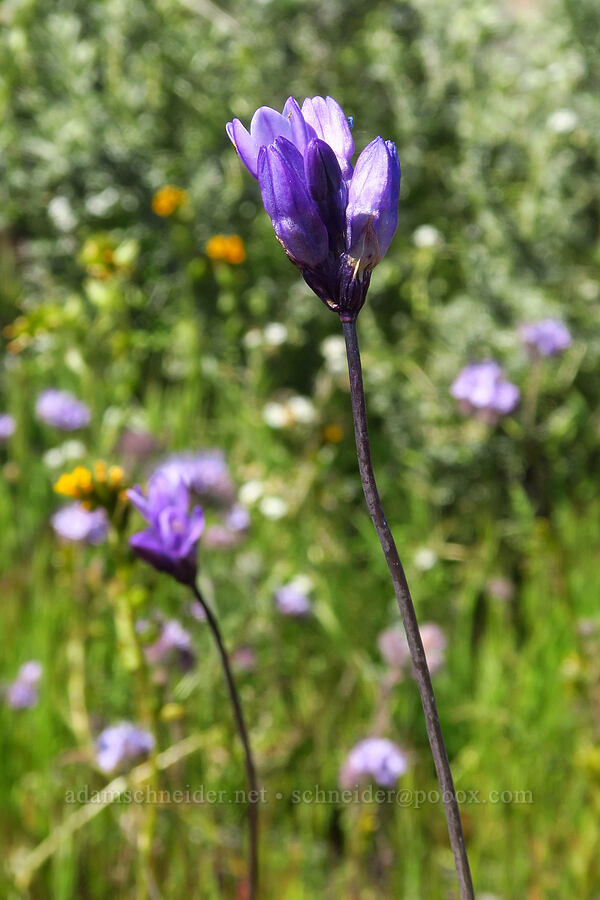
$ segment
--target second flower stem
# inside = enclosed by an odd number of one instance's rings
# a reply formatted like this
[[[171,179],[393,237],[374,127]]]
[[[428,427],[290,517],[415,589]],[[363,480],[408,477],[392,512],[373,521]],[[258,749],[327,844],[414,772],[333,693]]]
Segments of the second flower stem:
[[[388,565],[406,634],[416,680],[424,710],[426,727],[437,776],[441,789],[451,846],[453,852],[461,900],[474,900],[473,887],[453,780],[442,732],[429,670],[427,664],[415,610],[401,561],[381,503],[372,467],[360,354],[355,321],[342,322],[346,346],[350,383],[350,389],[359,469],[367,507]]]
[[[237,729],[244,750],[245,762],[248,784],[249,850],[249,900],[257,900],[258,894],[258,836],[259,832],[258,821],[258,812],[259,794],[257,784],[256,771],[252,754],[249,737],[243,715],[240,701],[233,677],[228,656],[216,618],[197,587],[193,584],[192,589],[196,598],[204,610],[208,624],[217,645],[221,660],[233,709]]]

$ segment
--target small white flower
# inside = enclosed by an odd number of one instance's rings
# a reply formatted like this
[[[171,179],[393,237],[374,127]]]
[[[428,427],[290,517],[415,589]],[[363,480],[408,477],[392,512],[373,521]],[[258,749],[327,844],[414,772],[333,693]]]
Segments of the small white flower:
[[[560,109],[551,114],[547,121],[547,127],[556,134],[565,134],[573,131],[577,124],[577,115],[573,110],[567,109]]]
[[[297,395],[290,398],[287,403],[287,407],[293,418],[297,422],[304,424],[309,424],[315,421],[316,415],[315,407],[310,399]]]
[[[330,373],[335,375],[344,373],[346,369],[346,358],[345,341],[343,337],[336,335],[332,335],[325,339],[321,344],[321,352],[325,360],[326,366]]]
[[[241,486],[238,493],[238,497],[241,503],[245,505],[252,505],[258,501],[263,494],[264,488],[263,482],[256,480],[250,480]]]
[[[53,469],[59,469],[63,464],[63,452],[61,447],[55,447],[57,448],[52,448],[45,452],[43,456],[43,461],[48,468]]]
[[[48,213],[53,223],[58,230],[64,232],[69,232],[73,230],[77,224],[77,220],[73,212],[68,198],[64,196],[56,196],[50,202],[48,206]]]
[[[119,192],[113,187],[109,186],[104,190],[99,193],[91,195],[85,201],[86,210],[94,216],[101,217],[108,213],[117,202],[119,198]]]
[[[256,349],[262,345],[263,341],[263,335],[259,328],[253,328],[244,335],[243,342],[248,349]]]
[[[288,337],[288,329],[283,323],[273,322],[266,325],[264,329],[264,339],[267,345],[272,346],[279,346],[285,343]]]
[[[283,498],[276,496],[265,496],[261,501],[259,505],[260,512],[267,518],[273,520],[277,520],[282,518],[288,513],[288,504]]]
[[[437,556],[433,550],[427,547],[421,547],[416,552],[414,558],[414,565],[421,571],[428,571],[434,566],[437,560]]]
[[[290,424],[290,414],[286,406],[278,402],[269,402],[263,407],[262,414],[263,419],[269,427],[277,429],[284,428]]]
[[[425,224],[415,230],[412,237],[414,245],[419,248],[430,248],[443,243],[443,237],[439,231],[433,226]]]

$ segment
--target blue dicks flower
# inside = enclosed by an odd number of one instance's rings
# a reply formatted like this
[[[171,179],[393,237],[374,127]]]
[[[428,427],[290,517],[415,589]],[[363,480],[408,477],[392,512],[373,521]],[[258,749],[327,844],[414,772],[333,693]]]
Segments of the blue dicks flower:
[[[515,385],[505,379],[502,369],[498,363],[493,360],[487,360],[480,363],[472,363],[463,368],[451,386],[451,394],[459,403],[461,410],[465,413],[474,413],[480,418],[490,424],[495,424],[500,416],[509,414],[516,408],[520,399],[520,391]]]
[[[42,665],[34,659],[23,664],[19,669],[16,680],[6,687],[6,700],[9,706],[14,709],[23,709],[32,707],[36,705],[38,700],[38,685],[42,675]]]
[[[189,494],[185,483],[171,481],[160,473],[156,473],[150,481],[146,497],[138,486],[128,491],[129,499],[151,526],[147,530],[134,534],[130,539],[130,545],[137,555],[160,571],[165,572],[184,584],[193,585],[197,571],[196,555],[198,542],[204,528],[204,513],[198,505],[188,514]]]
[[[559,355],[571,345],[572,341],[571,335],[565,325],[559,320],[549,318],[536,322],[524,324],[520,330],[521,337],[525,345],[532,355],[549,357]]]
[[[357,785],[366,778],[372,778],[381,786],[390,788],[394,786],[400,776],[408,770],[408,758],[401,748],[388,739],[373,737],[362,740],[356,744],[348,756],[341,770],[339,778],[341,786],[345,788],[350,788]]]
[[[182,669],[187,670],[193,667],[195,659],[191,636],[176,619],[164,621],[159,638],[145,649],[146,658],[151,665],[157,665],[165,661],[171,654],[175,654]]]
[[[279,137],[273,143],[261,148],[258,159],[258,177],[264,206],[271,219],[276,236],[293,263],[301,268],[314,268],[326,259],[328,252],[328,233],[315,204],[311,199],[305,179],[303,157],[296,147],[284,137]]]
[[[80,503],[75,502],[60,509],[51,517],[51,525],[58,536],[67,541],[95,544],[102,543],[107,536],[109,525],[105,510],[101,508],[92,511],[88,510]]]
[[[372,269],[385,255],[397,226],[397,212],[400,184],[400,169],[395,144],[378,137],[360,153],[354,172],[351,161],[355,148],[348,120],[334,98],[313,97],[305,100],[301,109],[293,98],[289,98],[282,114],[263,106],[254,114],[249,134],[237,119],[227,125],[227,131],[240,157],[252,175],[258,179],[264,206],[271,218],[275,233],[291,261],[298,267],[305,281],[328,307],[339,314],[343,322],[355,319],[365,300]]]
[[[44,423],[66,431],[76,430],[84,427],[90,423],[90,412],[88,407],[68,392],[55,389],[47,389],[38,396],[35,409],[37,418]]]
[[[125,762],[149,753],[153,750],[155,743],[153,735],[129,722],[123,722],[104,729],[98,737],[96,743],[96,761],[99,768],[104,772],[111,772]]]
[[[310,599],[302,589],[293,582],[283,586],[276,591],[275,596],[275,601],[277,608],[282,615],[293,617],[303,617],[308,615],[311,611],[312,605]]]
[[[16,428],[16,423],[14,418],[9,413],[0,413],[0,442],[4,442],[13,435]]]

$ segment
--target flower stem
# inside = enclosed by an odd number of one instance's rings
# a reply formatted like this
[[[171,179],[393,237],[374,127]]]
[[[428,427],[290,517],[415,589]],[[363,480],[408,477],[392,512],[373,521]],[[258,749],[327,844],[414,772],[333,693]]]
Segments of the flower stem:
[[[258,821],[258,811],[259,795],[257,784],[256,771],[250,745],[250,742],[243,715],[240,701],[233,677],[228,656],[216,618],[197,587],[193,584],[192,589],[196,598],[201,605],[206,615],[207,621],[218,648],[233,709],[237,730],[244,750],[246,770],[249,788],[248,798],[249,842],[249,900],[257,900],[258,894],[258,836],[259,832]]]
[[[367,507],[387,562],[402,618],[412,659],[416,680],[424,710],[426,727],[437,776],[441,789],[451,846],[453,852],[461,900],[474,900],[474,893],[455,790],[436,705],[434,693],[414,607],[404,571],[382,505],[376,485],[371,459],[361,362],[355,321],[342,322],[346,345],[355,436],[360,474]]]

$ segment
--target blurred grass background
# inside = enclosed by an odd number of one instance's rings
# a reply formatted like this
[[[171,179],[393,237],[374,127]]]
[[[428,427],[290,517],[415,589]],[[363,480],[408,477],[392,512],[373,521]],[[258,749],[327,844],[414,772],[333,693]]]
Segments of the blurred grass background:
[[[137,714],[145,697],[123,647],[122,618],[160,611],[186,619],[184,590],[126,560],[123,547],[61,547],[48,523],[59,503],[51,484],[71,465],[58,432],[35,422],[35,396],[49,385],[69,389],[93,408],[92,425],[82,433],[83,459],[125,464],[130,479],[144,479],[151,461],[123,457],[122,431],[130,427],[153,434],[159,454],[176,449],[222,448],[238,485],[257,482],[248,539],[233,551],[202,550],[202,585],[217,607],[229,646],[253,646],[258,666],[239,678],[265,789],[285,799],[262,806],[265,898],[447,898],[456,896],[442,806],[292,803],[292,790],[336,787],[339,768],[354,743],[369,734],[380,712],[384,673],[376,636],[398,618],[384,563],[365,511],[355,461],[346,378],[339,358],[339,323],[308,290],[275,241],[257,190],[227,140],[223,124],[235,115],[246,123],[258,105],[282,107],[287,95],[332,94],[353,118],[358,151],[377,133],[397,142],[403,175],[399,230],[373,281],[359,324],[377,474],[421,620],[438,622],[448,637],[447,662],[434,681],[458,790],[531,792],[531,802],[467,803],[462,810],[478,895],[503,899],[600,898],[600,706],[599,434],[600,12],[596,0],[347,2],[164,0],[4,0],[0,10],[0,320],[3,327],[0,406],[17,418],[17,432],[0,450],[0,621],[4,640],[0,676],[8,682],[27,658],[44,664],[39,706],[23,712],[1,707],[0,832],[4,849],[0,894],[8,898],[141,897],[136,845],[144,809],[115,804],[63,842],[39,869],[24,872],[21,860],[71,813],[65,792],[104,785],[76,731],[83,690],[93,729]],[[177,804],[159,808],[152,853],[158,897],[240,898],[245,811],[239,806]],[[159,776],[164,787],[242,788],[242,766],[214,650],[203,627],[187,619],[199,651],[194,672],[151,689],[155,709],[178,703],[176,721],[160,720],[159,750],[199,732],[202,748]],[[448,387],[466,361],[495,356],[525,396],[521,410],[494,428],[457,414]],[[411,752],[412,766],[399,786],[425,791],[436,788],[416,688],[408,677],[386,702],[387,735]],[[521,322],[548,316],[564,319],[575,339],[566,355],[533,368],[516,333]],[[313,617],[285,620],[273,610],[273,589],[300,573],[312,578]],[[264,407],[299,395],[311,401],[312,417],[273,428]],[[236,264],[210,257],[206,243],[217,234],[239,234],[247,256]],[[186,191],[186,200],[167,217],[153,211],[153,197],[167,183]],[[265,499],[277,498],[282,516],[274,520]]]

